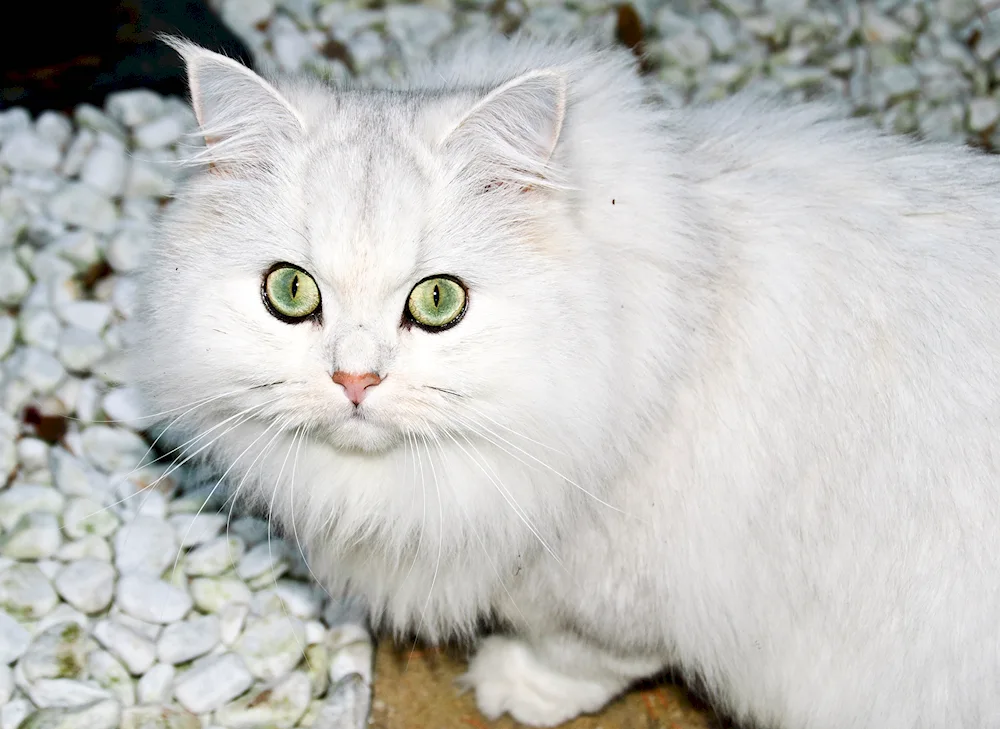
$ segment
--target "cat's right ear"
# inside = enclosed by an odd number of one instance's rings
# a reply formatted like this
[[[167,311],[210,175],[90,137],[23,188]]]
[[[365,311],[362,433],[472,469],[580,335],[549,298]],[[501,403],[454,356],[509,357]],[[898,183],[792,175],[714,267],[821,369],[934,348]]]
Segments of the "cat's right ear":
[[[206,151],[200,156],[216,172],[254,165],[261,160],[282,140],[293,140],[304,132],[305,124],[300,114],[272,85],[245,66],[231,59],[176,37],[165,36],[160,39],[179,53],[185,62],[193,110],[206,144]]]

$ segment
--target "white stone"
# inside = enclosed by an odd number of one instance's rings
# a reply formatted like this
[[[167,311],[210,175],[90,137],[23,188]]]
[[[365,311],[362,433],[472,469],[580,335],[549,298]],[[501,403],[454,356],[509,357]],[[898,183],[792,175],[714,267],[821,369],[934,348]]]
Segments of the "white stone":
[[[81,461],[60,447],[50,449],[50,467],[56,487],[64,494],[71,496],[89,496],[93,491],[91,479],[91,470]]]
[[[103,331],[109,322],[112,312],[112,306],[104,302],[83,300],[71,302],[59,307],[58,314],[67,325],[95,334]]]
[[[172,115],[166,115],[138,126],[134,131],[134,139],[138,147],[148,149],[160,148],[173,144],[179,140],[186,130],[184,120]]]
[[[198,662],[175,681],[174,694],[178,702],[189,711],[199,714],[218,709],[242,694],[253,685],[253,677],[240,657],[230,653],[207,657]]]
[[[27,109],[19,107],[14,107],[0,112],[0,142],[8,138],[12,135],[19,132],[31,129],[32,123],[31,117]]]
[[[24,516],[32,512],[46,512],[54,514],[60,512],[66,499],[56,490],[47,486],[27,485],[14,485],[5,490],[0,492],[0,524],[4,529],[9,530]]]
[[[97,501],[87,498],[74,498],[68,504],[63,514],[63,528],[68,537],[75,539],[80,539],[90,535],[95,535],[99,537],[107,537],[114,533],[118,527],[120,521],[111,509],[103,506]]]
[[[22,517],[10,532],[3,537],[0,548],[0,552],[5,556],[19,560],[40,560],[54,555],[62,543],[57,516],[46,512],[32,512]]]
[[[134,573],[123,576],[118,583],[116,602],[127,614],[144,621],[156,623],[171,623],[179,620],[190,611],[193,603],[189,594],[180,588],[148,575]]]
[[[79,174],[97,139],[97,135],[92,129],[80,128],[77,132],[69,146],[60,169],[61,174],[67,178],[74,177]]]
[[[10,701],[13,695],[14,685],[13,672],[5,663],[0,663],[0,707]]]
[[[119,725],[121,714],[121,708],[118,702],[112,699],[107,699],[84,706],[70,709],[51,708],[47,709],[40,709],[26,719],[22,725],[23,729],[116,729]]]
[[[4,313],[0,315],[0,358],[5,357],[10,353],[13,347],[18,328],[16,320],[8,314]]]
[[[24,653],[31,641],[31,636],[27,630],[4,610],[0,609],[0,665],[6,665],[14,662]]]
[[[84,631],[89,631],[90,626],[90,622],[86,615],[85,615],[66,603],[59,603],[56,607],[42,618],[33,624],[33,633],[37,635],[56,626],[64,626],[71,623],[76,625]]]
[[[184,564],[185,573],[192,576],[214,576],[223,573],[239,561],[245,549],[243,540],[234,536],[219,536],[202,544],[187,554]]]
[[[146,157],[132,157],[129,172],[126,180],[125,195],[131,197],[163,198],[171,195],[176,186],[172,171],[168,162],[150,159],[148,152]]]
[[[293,617],[282,615],[270,615],[249,623],[234,647],[234,651],[241,656],[252,673],[259,678],[268,681],[277,680],[292,670],[301,660],[306,646],[305,639],[305,631],[301,621]]]
[[[121,574],[139,573],[158,577],[173,563],[177,555],[178,547],[174,531],[169,525],[161,520],[147,516],[138,516],[119,530],[115,537],[116,565]]]
[[[197,716],[179,708],[169,705],[145,705],[127,708],[123,712],[120,729],[203,729],[220,729],[209,724],[207,716],[204,726]]]
[[[121,139],[125,137],[125,130],[118,121],[112,118],[99,109],[89,104],[81,104],[74,109],[74,121],[81,127],[98,132],[102,132]]]
[[[29,385],[35,393],[50,393],[62,382],[66,375],[66,371],[62,364],[52,355],[36,347],[23,347],[18,349],[8,361],[12,369],[22,381]]]
[[[146,228],[133,226],[124,228],[114,235],[109,244],[107,254],[108,263],[116,272],[123,273],[134,271],[139,268],[149,247],[150,233]]]
[[[86,184],[71,182],[49,199],[48,211],[54,218],[67,224],[101,233],[108,234],[114,230],[117,219],[117,211],[110,198]]]
[[[128,167],[128,158],[125,145],[119,140],[107,135],[103,135],[90,151],[82,165],[80,172],[80,177],[82,181],[110,198],[119,196],[123,193]]]
[[[92,643],[89,639],[85,629],[75,622],[63,622],[47,628],[36,637],[20,660],[18,666],[26,681],[33,682],[43,679],[60,678],[76,679],[85,676],[86,657]]]
[[[289,613],[304,620],[311,620],[317,618],[322,610],[325,593],[320,587],[312,583],[292,580],[278,580],[275,586],[274,590]]]
[[[56,558],[61,561],[68,562],[90,559],[98,560],[110,563],[113,557],[111,548],[106,539],[92,534],[79,539],[64,543],[57,553]]]
[[[134,127],[162,115],[164,108],[163,98],[154,92],[146,89],[136,89],[111,94],[106,98],[105,107],[109,116],[126,126]]]
[[[387,29],[405,49],[425,51],[433,46],[450,32],[453,26],[452,14],[446,10],[420,5],[391,4],[386,9]]]
[[[265,20],[269,20],[274,13],[275,7],[275,0],[225,0],[222,4],[221,16],[228,26],[253,26]]]
[[[73,126],[69,119],[63,114],[52,111],[44,111],[38,118],[35,124],[36,132],[42,137],[53,142],[62,148],[68,144],[72,136]]]
[[[0,256],[0,304],[11,306],[18,304],[27,294],[31,284],[30,279],[25,271],[18,263],[13,253],[8,253]]]
[[[141,620],[133,617],[122,611],[119,606],[113,605],[108,615],[124,626],[129,628],[141,636],[155,643],[158,639],[163,627],[162,625]]]
[[[995,98],[987,97],[978,97],[970,101],[968,105],[968,123],[969,129],[975,132],[983,132],[995,125],[1000,115],[1000,104]]]
[[[259,543],[244,554],[237,568],[237,573],[240,578],[248,580],[263,576],[271,575],[276,578],[287,569],[286,548],[283,542],[279,540],[270,540],[272,541]]]
[[[133,676],[143,675],[155,663],[156,651],[154,644],[149,640],[115,620],[102,620],[94,626],[93,635],[107,650],[121,661]]]
[[[27,699],[14,699],[3,705],[0,705],[0,729],[17,729],[21,726],[22,722],[28,715],[32,711],[33,707]]]
[[[126,706],[134,705],[136,697],[135,685],[128,671],[121,662],[108,652],[103,650],[94,650],[88,655],[87,664],[87,672],[90,678],[117,698],[119,702]]]
[[[169,664],[159,663],[151,667],[138,682],[137,691],[137,697],[140,704],[160,704],[167,703],[170,699],[171,690],[175,675],[175,667]]]
[[[93,702],[110,698],[110,694],[105,690],[99,687],[73,679],[41,679],[29,685],[27,692],[32,702],[39,708],[64,708],[84,706]]]
[[[47,464],[48,450],[48,444],[38,438],[25,437],[20,440],[17,445],[17,453],[22,466],[27,470],[36,470],[44,468]]]
[[[221,577],[217,578],[197,578],[191,581],[190,588],[192,596],[198,609],[204,612],[219,612],[225,605],[236,604],[248,605],[251,600],[251,591],[242,580],[232,577]]]
[[[102,402],[102,409],[109,419],[119,422],[131,428],[139,429],[149,422],[144,416],[144,412],[138,391],[130,386],[112,389],[104,398]]]
[[[5,165],[14,170],[30,171],[53,170],[58,166],[62,156],[59,145],[45,138],[30,130],[25,130],[12,135],[5,140],[0,148],[0,163]]]
[[[21,336],[26,345],[33,346],[50,353],[57,349],[61,325],[58,318],[50,310],[38,308],[22,308],[19,316]]]
[[[183,547],[191,547],[200,545],[218,536],[221,529],[225,526],[226,516],[218,513],[203,511],[195,514],[175,514],[168,519],[174,529]]]
[[[108,562],[92,560],[83,560],[67,565],[59,572],[54,581],[55,588],[62,598],[80,611],[90,614],[99,612],[107,608],[113,598],[116,573]]]
[[[127,276],[118,276],[115,281],[111,301],[116,311],[124,317],[130,318],[135,314],[138,297],[138,287],[134,278]]]
[[[106,472],[128,472],[137,466],[148,450],[148,446],[139,435],[126,429],[102,425],[95,425],[82,430],[82,444],[85,457],[92,463]]]
[[[183,663],[208,653],[220,643],[220,629],[219,618],[213,614],[193,618],[166,626],[161,634],[157,644],[158,657],[161,662],[171,664]]]
[[[220,638],[222,643],[228,647],[232,647],[240,637],[250,611],[248,605],[237,603],[231,603],[224,606],[219,614],[220,624]]]
[[[94,366],[107,352],[107,348],[100,334],[75,327],[66,327],[60,333],[57,354],[58,359],[67,370],[77,373],[89,372]]]
[[[273,688],[257,691],[238,701],[221,708],[216,714],[216,720],[222,725],[231,729],[256,729],[260,727],[273,727],[285,729],[295,726],[308,707],[311,697],[311,685],[309,677],[303,672],[295,671]]]

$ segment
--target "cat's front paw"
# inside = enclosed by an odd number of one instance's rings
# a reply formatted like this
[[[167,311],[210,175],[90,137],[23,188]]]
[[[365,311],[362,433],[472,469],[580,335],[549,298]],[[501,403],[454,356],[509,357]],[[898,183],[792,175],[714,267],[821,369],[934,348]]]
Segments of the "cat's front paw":
[[[494,636],[484,640],[461,681],[463,685],[474,689],[479,710],[488,718],[495,719],[506,713],[522,724],[538,727],[554,727],[580,714],[598,711],[619,691],[617,681],[612,684],[574,677],[555,671],[538,660],[527,643],[514,639]]]

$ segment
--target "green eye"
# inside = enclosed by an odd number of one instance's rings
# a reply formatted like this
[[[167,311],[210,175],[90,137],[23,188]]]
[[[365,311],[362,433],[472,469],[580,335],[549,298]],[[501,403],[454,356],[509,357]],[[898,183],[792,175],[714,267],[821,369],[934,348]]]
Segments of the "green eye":
[[[458,323],[464,314],[467,307],[468,297],[465,287],[457,280],[449,276],[439,276],[428,277],[417,284],[410,293],[407,304],[407,315],[420,327],[429,330],[444,330]]]
[[[320,305],[320,293],[317,285],[312,277],[300,268],[283,263],[273,267],[265,277],[263,287],[264,300],[271,313],[278,319],[291,323],[298,322],[315,313]]]

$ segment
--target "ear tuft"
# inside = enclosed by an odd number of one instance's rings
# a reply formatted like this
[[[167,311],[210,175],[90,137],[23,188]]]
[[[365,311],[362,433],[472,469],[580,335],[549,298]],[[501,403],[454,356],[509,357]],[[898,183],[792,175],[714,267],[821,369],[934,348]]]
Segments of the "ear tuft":
[[[464,146],[478,162],[483,161],[493,169],[486,172],[501,180],[506,179],[525,187],[551,187],[556,185],[556,172],[550,163],[561,134],[567,106],[568,83],[565,74],[557,70],[542,70],[524,74],[500,86],[474,105],[446,136],[444,144]]]
[[[186,64],[192,106],[207,147],[201,161],[207,161],[217,168],[233,165],[255,164],[281,139],[294,139],[306,130],[302,117],[272,85],[245,66],[229,58],[176,37],[164,36],[160,39],[178,52]]]

